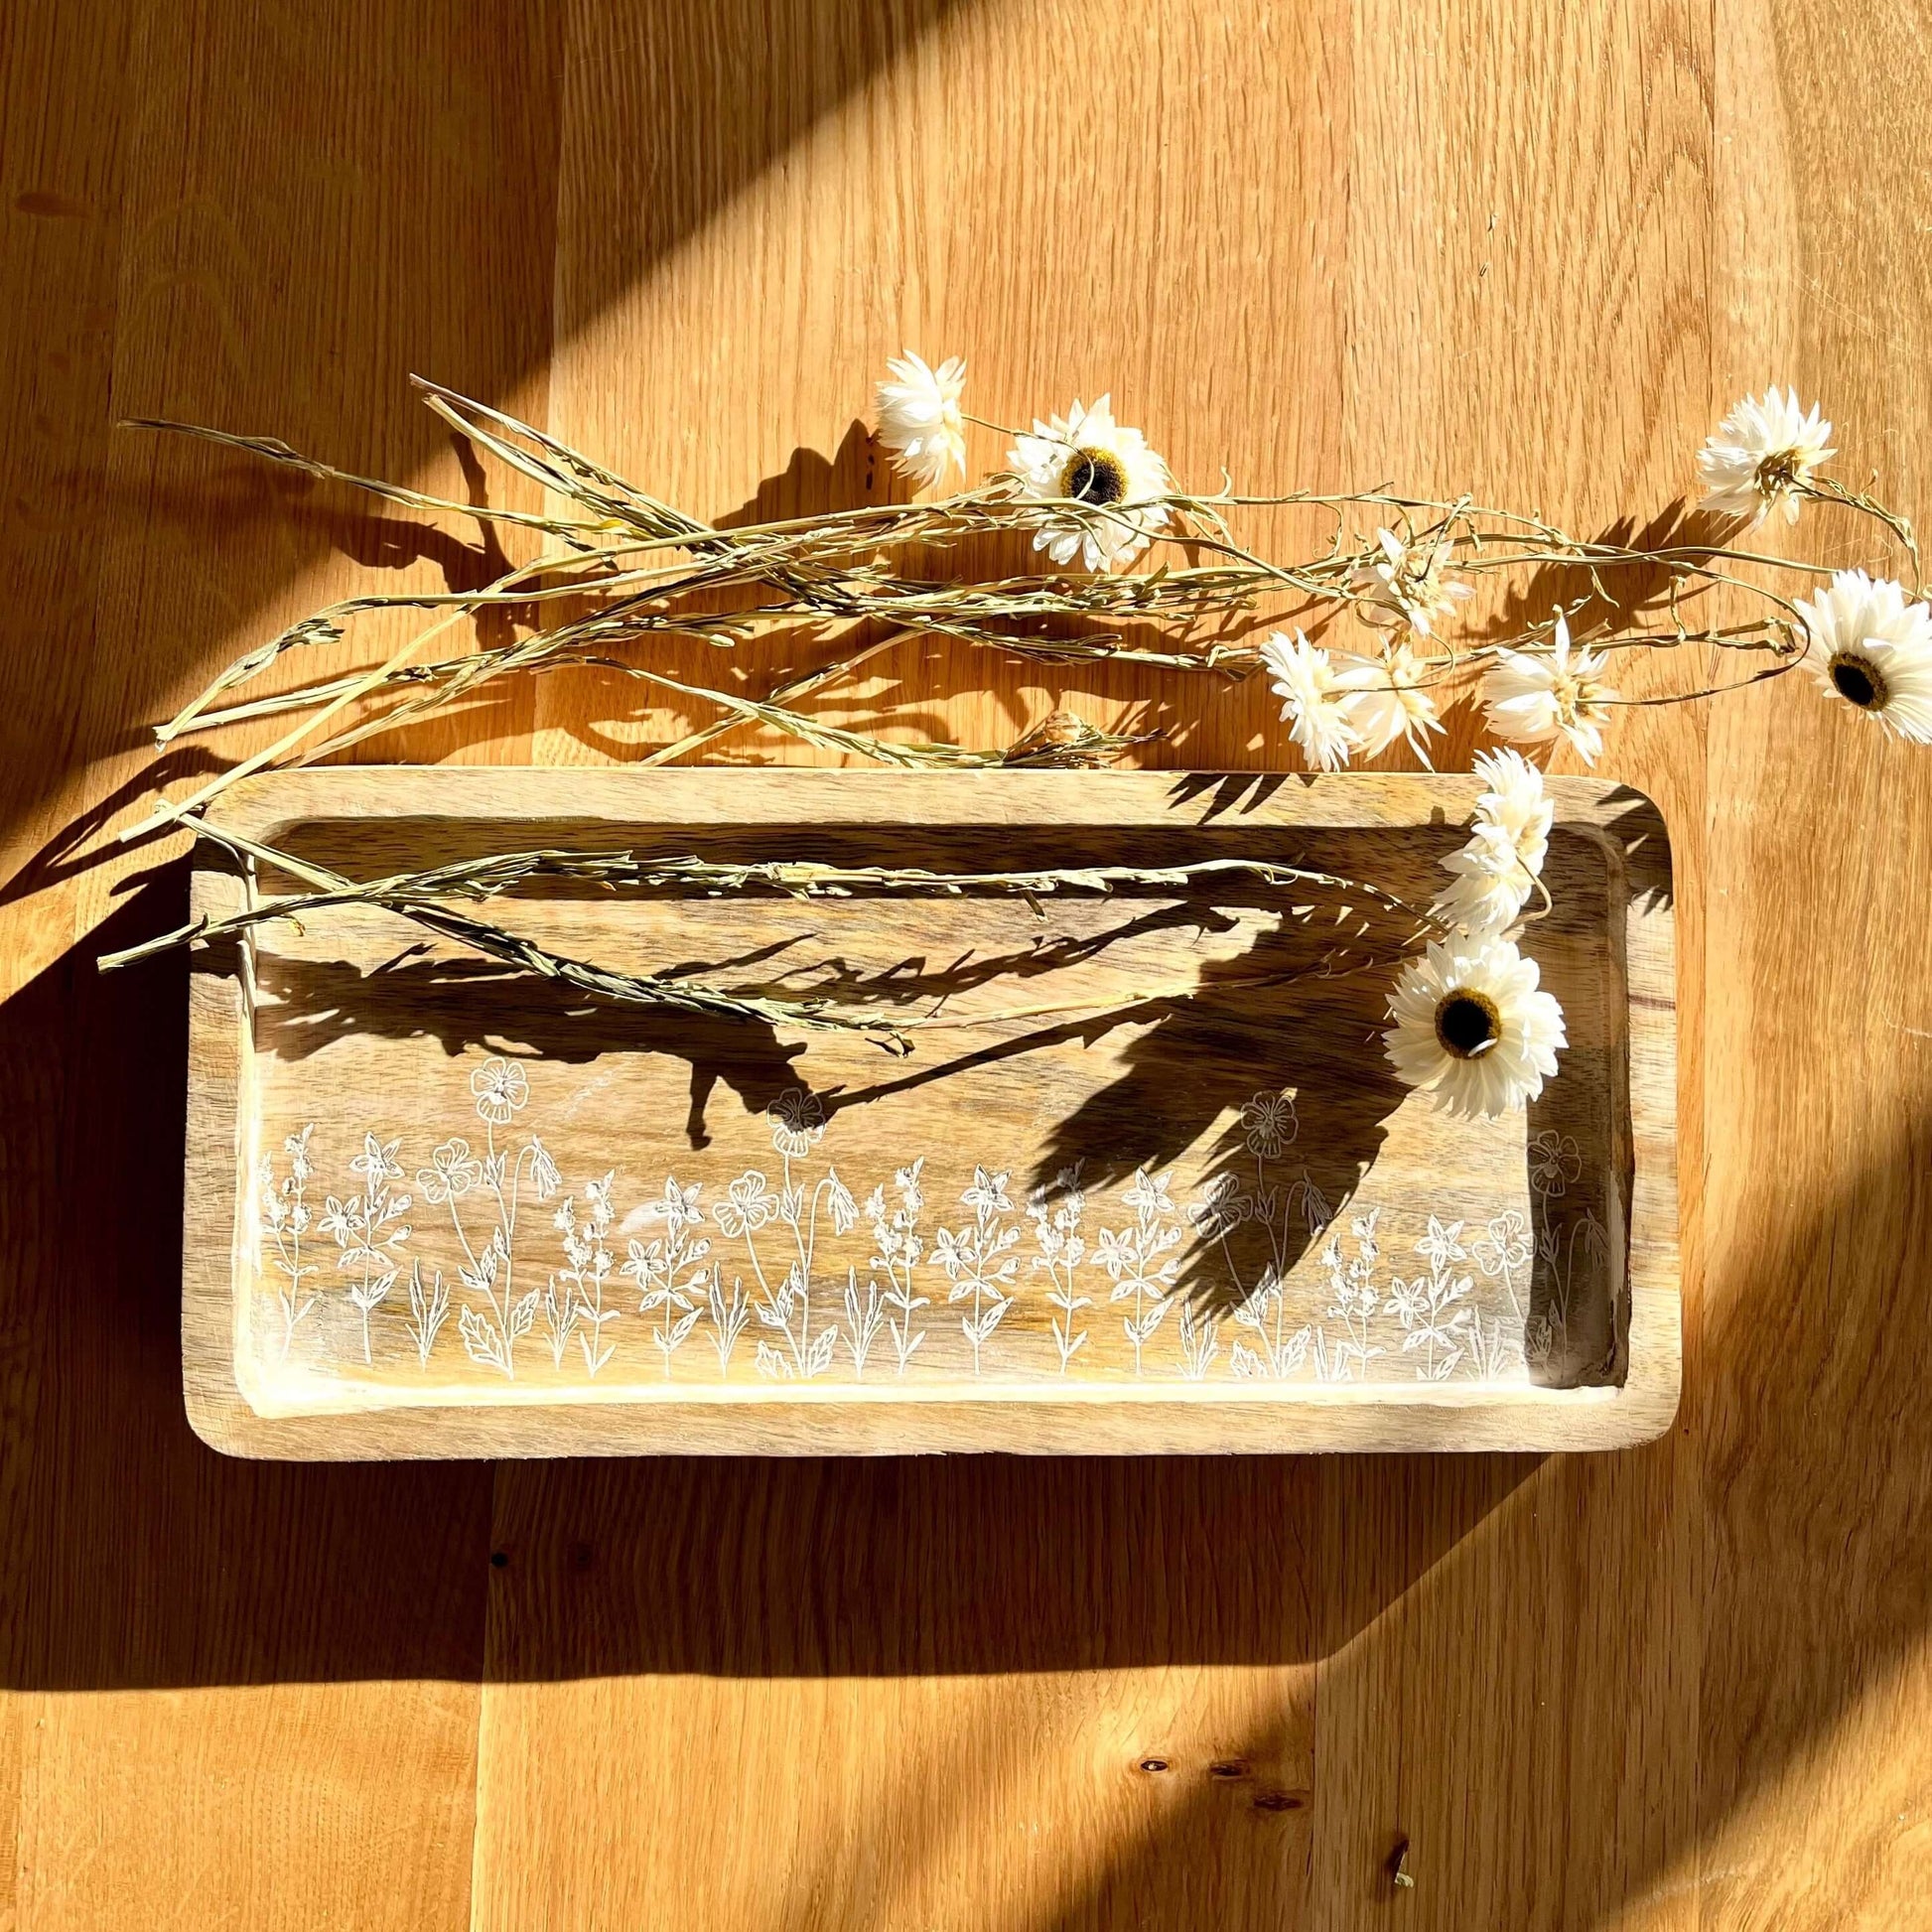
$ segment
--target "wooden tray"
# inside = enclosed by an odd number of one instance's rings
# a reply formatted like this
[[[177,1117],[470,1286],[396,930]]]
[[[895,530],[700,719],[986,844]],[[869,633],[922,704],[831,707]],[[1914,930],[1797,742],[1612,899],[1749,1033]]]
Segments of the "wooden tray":
[[[595,889],[517,897],[490,913],[564,952],[792,996],[824,988],[946,1019],[898,1060],[862,1038],[589,1003],[460,953],[385,912],[333,911],[201,953],[193,978],[184,1302],[185,1393],[196,1429],[223,1451],[299,1458],[636,1452],[1116,1451],[1604,1448],[1651,1439],[1671,1422],[1680,1381],[1671,872],[1666,831],[1649,800],[1596,780],[1561,779],[1547,874],[1557,909],[1527,941],[1568,1015],[1562,1072],[1525,1116],[1454,1123],[1393,1081],[1380,1054],[1386,968],[1254,984],[1374,943],[1375,916],[1329,893],[1299,901],[1246,884],[1091,897],[621,898]],[[360,877],[543,844],[977,870],[1251,855],[1350,874],[1426,899],[1479,789],[1470,776],[1177,776],[1173,774],[339,768],[264,776],[233,787],[218,816],[259,839]],[[218,914],[289,882],[249,879],[205,845],[193,885],[196,908]],[[1116,1002],[1183,986],[1196,997],[1124,1009]]]

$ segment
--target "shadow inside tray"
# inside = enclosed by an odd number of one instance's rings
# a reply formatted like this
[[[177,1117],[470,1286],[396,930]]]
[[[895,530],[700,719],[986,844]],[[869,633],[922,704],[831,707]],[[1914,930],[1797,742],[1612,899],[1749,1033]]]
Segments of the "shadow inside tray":
[[[1191,1306],[1217,1316],[1254,1292],[1268,1270],[1285,1277],[1371,1168],[1404,1092],[1382,1058],[1390,934],[1360,922],[1340,934],[1330,920],[1285,918],[1236,956],[1204,965],[1195,997],[1123,1006],[911,1064],[874,1083],[822,1095],[832,1114],[1066,1042],[1092,1043],[1124,1028],[1134,1035],[1117,1054],[1117,1074],[1054,1124],[1024,1187],[1046,1200],[1117,1184],[1139,1173],[1161,1175],[1232,1113],[1236,1119],[1217,1133],[1177,1282]],[[1196,925],[1212,922],[1212,909],[1178,904],[1163,910]],[[949,992],[941,973],[924,990]]]
[[[255,1042],[283,1059],[299,1059],[347,1035],[435,1038],[452,1057],[475,1045],[517,1056],[581,1065],[611,1052],[661,1054],[688,1062],[690,1103],[684,1131],[693,1150],[709,1144],[706,1107],[720,1085],[737,1095],[748,1113],[762,1113],[801,1079],[793,1063],[807,1049],[804,1040],[785,1042],[761,1021],[718,1018],[680,1010],[592,1001],[566,987],[489,961],[425,957],[413,950],[373,973],[345,961],[289,960],[267,952],[257,956],[256,981],[271,997],[257,1009]],[[711,962],[697,972],[764,965],[779,946],[727,962]]]

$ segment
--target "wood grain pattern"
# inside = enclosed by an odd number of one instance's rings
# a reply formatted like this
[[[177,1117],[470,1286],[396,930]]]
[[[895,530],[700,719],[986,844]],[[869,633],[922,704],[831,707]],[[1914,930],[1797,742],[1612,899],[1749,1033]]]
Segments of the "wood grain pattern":
[[[583,440],[710,513],[879,489],[852,426],[889,348],[963,349],[995,415],[1106,387],[1187,472],[1486,486],[1583,525],[1664,510],[1726,400],[1770,379],[1822,396],[1849,466],[1923,513],[1932,483],[1923,200],[1932,19],[1803,0],[1247,4],[758,6],[116,5],[0,8],[0,550],[4,550],[0,1139],[0,1912],[17,1924],[1250,1925],[1923,1926],[1932,1733],[1925,1599],[1932,985],[1922,966],[1932,770],[1785,690],[1623,721],[1603,767],[1657,797],[1676,838],[1686,1302],[1686,1402],[1668,1438],[1616,1457],[1119,1462],[635,1463],[291,1470],[221,1461],[195,1444],[179,1405],[180,978],[96,983],[89,958],[180,916],[184,879],[145,852],[99,864],[100,834],[197,754],[155,765],[133,732],[248,639],[358,582],[478,582],[488,555],[210,455],[111,436],[118,414],[191,413],[459,491],[472,485],[401,389],[418,366]],[[905,648],[827,712],[995,744],[1056,700],[1167,724],[1178,765],[1280,763],[1266,707],[1200,709],[1188,687]],[[560,676],[366,757],[594,763],[683,724]],[[1406,1838],[1416,1889],[1395,1894],[1385,1861]],[[721,757],[794,757],[738,733]]]

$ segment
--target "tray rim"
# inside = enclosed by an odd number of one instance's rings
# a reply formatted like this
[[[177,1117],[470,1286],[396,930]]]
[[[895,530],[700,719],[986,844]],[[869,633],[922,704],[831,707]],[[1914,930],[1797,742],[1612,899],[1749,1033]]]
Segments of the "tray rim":
[[[1628,1175],[1626,1379],[1618,1386],[1567,1390],[1407,1384],[1299,1385],[1253,1401],[1163,1385],[1005,1395],[884,1394],[843,1401],[690,1391],[665,1401],[555,1401],[527,1405],[343,1407],[321,1416],[260,1413],[236,1376],[236,1278],[244,1262],[242,1106],[250,1060],[247,972],[191,972],[184,1211],[183,1367],[186,1413],[200,1439],[223,1454],[267,1459],[399,1459],[633,1453],[879,1454],[931,1452],[1117,1453],[1610,1449],[1655,1440],[1674,1422],[1682,1387],[1682,1316],[1678,1228],[1675,946],[1669,833],[1656,803],[1635,788],[1601,778],[1551,777],[1560,826],[1596,834],[1624,891],[1622,961],[1628,1023]],[[998,825],[1036,822],[1172,826],[1191,806],[1194,821],[1292,825],[1413,824],[1465,817],[1481,784],[1472,774],[1134,771],[901,771],[795,766],[674,767],[331,766],[256,774],[229,788],[209,818],[270,843],[281,826],[323,817],[602,818],[659,823]],[[243,884],[202,847],[193,870],[193,913],[216,916],[239,906]]]

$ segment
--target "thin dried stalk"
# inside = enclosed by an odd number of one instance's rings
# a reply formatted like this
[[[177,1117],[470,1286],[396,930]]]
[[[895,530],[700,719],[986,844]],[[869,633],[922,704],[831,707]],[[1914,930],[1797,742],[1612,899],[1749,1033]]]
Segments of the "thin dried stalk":
[[[113,970],[181,946],[205,944],[262,923],[336,906],[367,905],[390,911],[478,953],[606,1001],[690,1012],[706,1016],[863,1035],[895,1054],[910,1051],[909,1043],[893,1021],[839,1012],[823,999],[782,1000],[730,993],[698,981],[635,975],[551,951],[514,932],[433,902],[441,897],[482,897],[489,895],[443,884],[435,871],[360,884],[197,817],[186,821],[192,831],[259,864],[273,866],[309,883],[315,890],[211,920],[205,916],[160,937],[96,959],[99,971]]]
[[[652,856],[621,851],[544,848],[476,857],[368,882],[355,882],[198,818],[189,828],[259,862],[287,871],[316,889],[301,899],[278,899],[114,955],[114,964],[200,936],[211,937],[270,919],[337,904],[500,897],[542,882],[600,885],[612,891],[716,897],[762,892],[800,899],[905,894],[959,897],[977,894],[1010,896],[1032,900],[1068,893],[1106,896],[1137,887],[1184,894],[1208,882],[1247,882],[1263,888],[1313,889],[1364,898],[1427,929],[1449,930],[1440,916],[1373,883],[1330,872],[1259,859],[1224,857],[1166,866],[1094,865],[962,873],[878,865],[846,866],[797,859],[727,863],[686,855]]]
[[[1580,571],[1591,589],[1569,608],[1575,620],[1594,601],[1610,616],[1593,648],[1669,648],[1702,641],[1792,655],[1798,608],[1743,569],[1825,574],[1828,568],[1716,541],[1641,547],[1575,538],[1541,517],[1473,501],[1410,496],[1386,487],[1346,492],[1295,491],[1269,495],[1175,490],[1144,502],[1110,505],[1031,499],[1007,473],[937,501],[870,505],[726,529],[692,518],[518,418],[418,378],[429,408],[499,461],[572,506],[564,515],[492,509],[387,484],[303,457],[279,441],[148,420],[139,425],[196,435],[429,513],[471,516],[545,532],[564,548],[477,593],[354,599],[328,609],[240,657],[157,734],[164,742],[184,731],[314,706],[322,714],[240,767],[249,770],[286,756],[351,703],[400,687],[403,702],[325,741],[331,750],[428,714],[502,674],[586,659],[586,651],[662,635],[694,635],[725,644],[773,622],[881,621],[897,630],[943,635],[1046,660],[1117,660],[1174,670],[1252,671],[1255,649],[1223,641],[1203,650],[1187,634],[1208,619],[1257,626],[1283,599],[1387,624],[1390,594],[1373,579],[1381,550],[1350,527],[1365,512],[1395,529],[1425,569],[1438,560],[1478,578],[1562,567]],[[364,612],[413,606],[463,611],[591,595],[607,600],[594,614],[430,667],[411,662],[438,624],[375,671],[213,711],[214,699],[259,675],[288,650],[339,640],[346,622]],[[1021,576],[984,583],[913,580],[895,561],[908,546],[945,549],[972,535],[1034,533],[1043,517],[1098,529],[1159,506],[1169,518],[1156,540],[1189,555],[1186,566],[1117,574]],[[1333,519],[1326,550],[1285,562],[1271,561],[1234,539],[1229,515],[1260,506],[1315,508]],[[786,703],[836,674],[830,669],[780,687],[765,704],[703,691],[736,716],[656,756],[675,756],[749,718],[805,736]],[[1746,590],[1777,615],[1723,633],[1691,630],[1679,610],[1683,600],[1718,588]],[[1444,646],[1423,659],[1429,684],[1464,675],[1505,648],[1542,649],[1548,629],[1533,623],[1514,633]],[[1824,478],[1805,492],[1875,519],[1909,554],[1916,584],[1919,552],[1909,523],[1873,498]],[[1127,644],[1114,632],[1040,638],[1024,628],[1045,621],[1151,625],[1175,637],[1173,650]],[[1632,568],[1664,575],[1638,608],[1668,606],[1672,632],[1634,628],[1611,581]],[[751,609],[694,615],[689,602],[756,589]],[[1625,702],[1655,704],[1708,696],[1776,674],[1769,670],[1736,683]],[[207,803],[239,772],[213,779],[188,805]],[[158,829],[153,817],[123,837]]]
[[[202,819],[190,819],[190,829],[255,864],[282,870],[311,888],[213,919],[205,915],[169,933],[97,959],[99,970],[114,970],[180,947],[245,934],[261,924],[351,906],[382,908],[490,958],[617,1003],[667,1007],[706,1015],[860,1034],[895,1052],[910,1051],[906,1029],[943,1025],[984,1025],[1077,1011],[1112,1010],[1191,999],[1239,986],[1263,987],[1335,974],[1331,961],[1298,972],[1256,976],[1214,988],[1191,985],[1131,989],[1121,995],[959,1019],[898,1020],[835,1008],[827,999],[780,1000],[729,992],[700,982],[634,975],[553,952],[504,927],[453,910],[443,901],[487,900],[547,880],[716,898],[760,891],[798,899],[909,893],[957,897],[980,893],[1016,897],[1031,903],[1059,893],[1110,895],[1131,887],[1185,893],[1204,883],[1243,881],[1267,888],[1313,888],[1361,897],[1409,918],[1418,930],[1445,929],[1441,918],[1378,887],[1321,870],[1231,857],[1156,868],[1107,865],[978,873],[941,873],[911,867],[844,867],[805,860],[727,864],[686,856],[651,858],[629,853],[542,849],[462,860],[445,866],[360,883]],[[1288,912],[1305,915],[1311,906],[1291,903]]]

